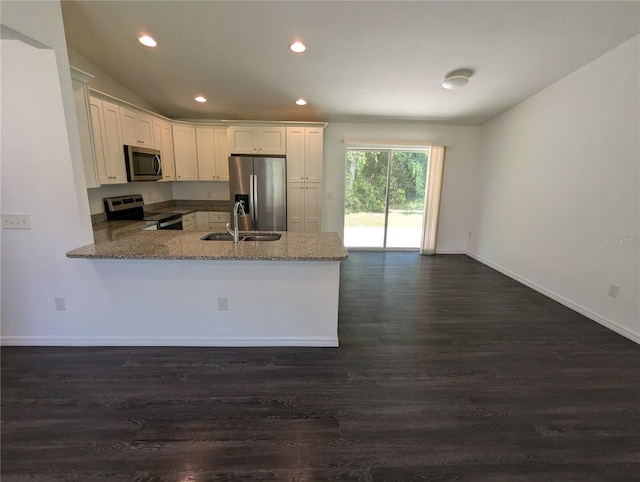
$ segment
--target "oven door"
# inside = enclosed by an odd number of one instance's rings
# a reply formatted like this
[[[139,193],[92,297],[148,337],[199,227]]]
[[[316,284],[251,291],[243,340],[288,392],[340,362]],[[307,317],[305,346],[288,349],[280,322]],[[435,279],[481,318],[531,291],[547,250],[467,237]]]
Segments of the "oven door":
[[[158,229],[163,230],[163,229],[172,230],[183,230],[182,220],[182,216],[174,217],[159,221],[158,224]]]

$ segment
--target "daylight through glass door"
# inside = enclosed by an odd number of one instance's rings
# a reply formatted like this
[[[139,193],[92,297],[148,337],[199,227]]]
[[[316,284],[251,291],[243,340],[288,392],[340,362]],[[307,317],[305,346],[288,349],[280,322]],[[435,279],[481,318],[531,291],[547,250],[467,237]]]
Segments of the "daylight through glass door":
[[[344,242],[347,247],[356,248],[389,249],[419,249],[422,235],[428,154],[428,150],[358,149],[347,149],[345,164],[345,217]]]

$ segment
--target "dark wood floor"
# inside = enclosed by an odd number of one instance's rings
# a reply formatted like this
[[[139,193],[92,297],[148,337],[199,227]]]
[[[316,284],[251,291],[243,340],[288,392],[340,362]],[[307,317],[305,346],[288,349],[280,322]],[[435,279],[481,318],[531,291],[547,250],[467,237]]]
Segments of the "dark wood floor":
[[[524,481],[640,481],[640,346],[464,256],[423,257],[410,253],[356,253],[343,263],[340,308],[340,348],[2,348],[1,472],[3,481],[41,480],[178,481],[223,480],[348,480],[383,481],[436,480]]]

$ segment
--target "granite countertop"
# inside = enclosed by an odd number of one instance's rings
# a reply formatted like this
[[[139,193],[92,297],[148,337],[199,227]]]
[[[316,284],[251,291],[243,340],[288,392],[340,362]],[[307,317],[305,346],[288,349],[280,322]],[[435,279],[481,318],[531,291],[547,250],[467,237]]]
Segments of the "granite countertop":
[[[144,221],[110,221],[94,225],[94,235],[95,243],[68,252],[66,257],[73,258],[106,259],[180,259],[203,260],[255,260],[340,261],[347,258],[348,254],[338,233],[308,233],[282,232],[282,238],[276,241],[242,241],[236,244],[231,241],[204,241],[200,239],[208,232],[164,230],[156,231],[145,231],[140,229],[151,224]]]

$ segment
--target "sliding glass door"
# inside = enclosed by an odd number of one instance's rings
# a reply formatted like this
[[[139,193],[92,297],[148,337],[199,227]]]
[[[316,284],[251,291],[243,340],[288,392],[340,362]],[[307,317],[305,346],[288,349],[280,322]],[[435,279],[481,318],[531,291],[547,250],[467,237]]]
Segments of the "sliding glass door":
[[[346,153],[345,172],[345,246],[353,248],[392,249],[419,249],[422,235],[428,150],[358,149],[348,149]]]

